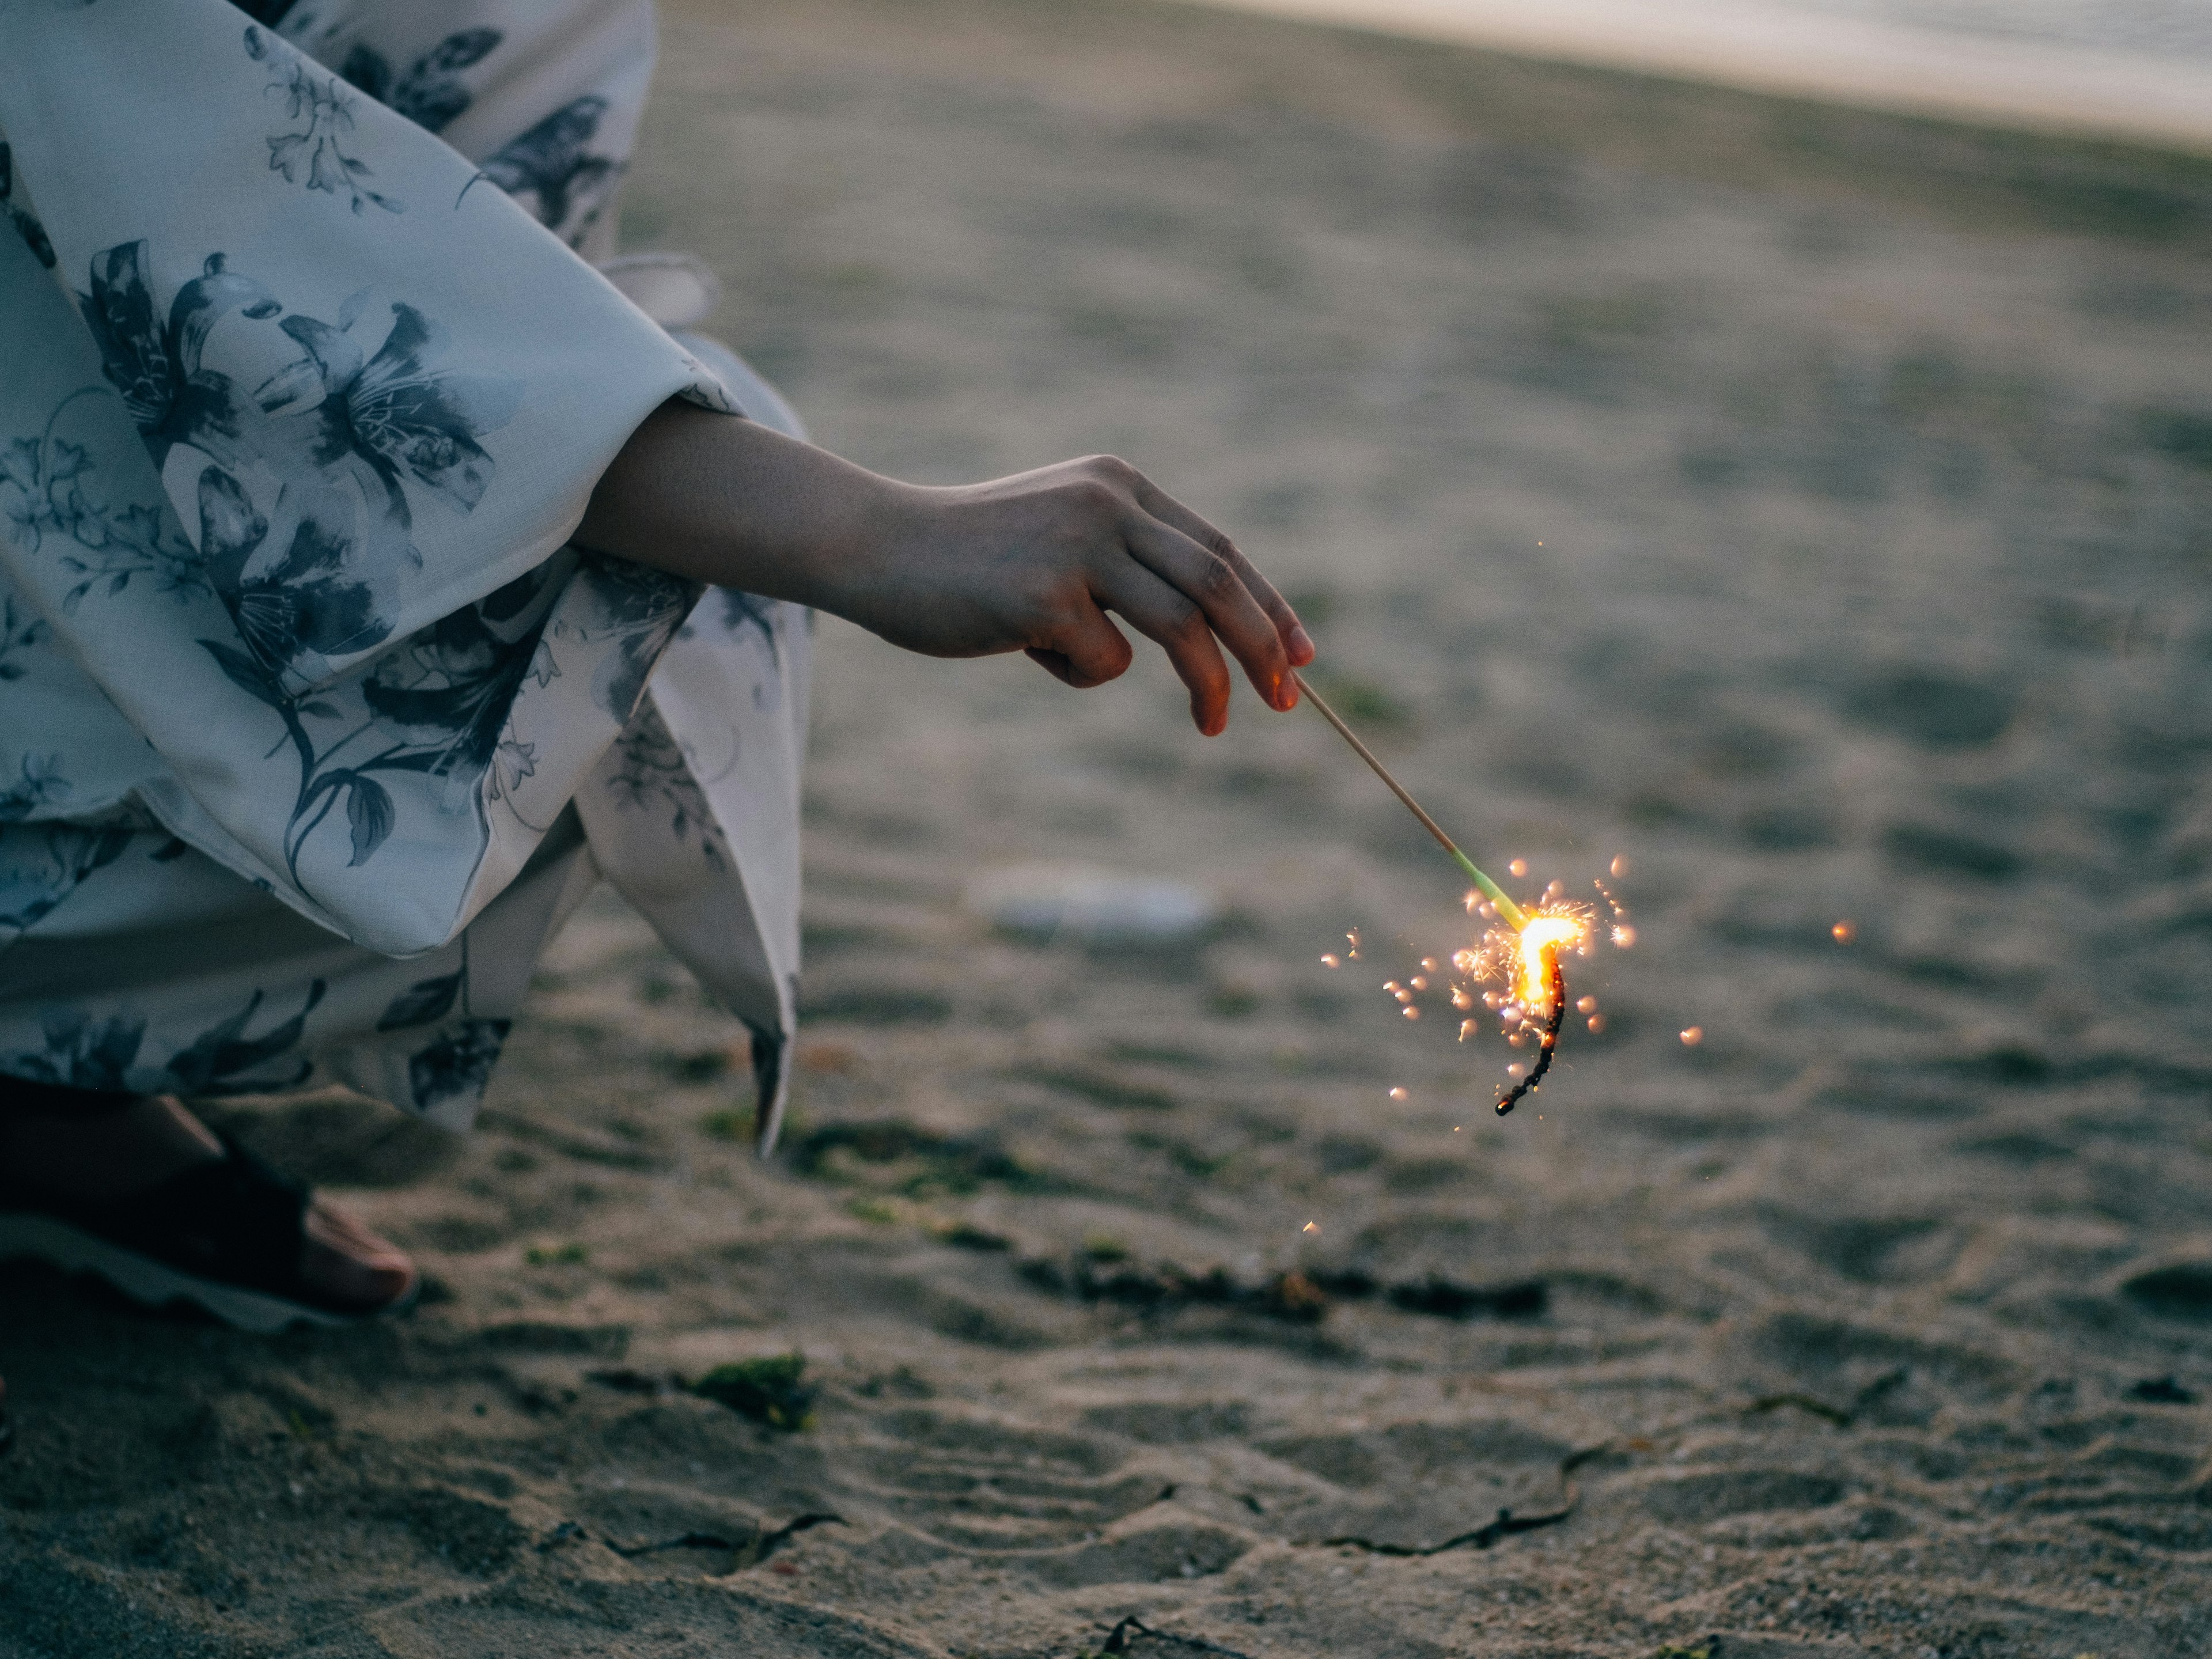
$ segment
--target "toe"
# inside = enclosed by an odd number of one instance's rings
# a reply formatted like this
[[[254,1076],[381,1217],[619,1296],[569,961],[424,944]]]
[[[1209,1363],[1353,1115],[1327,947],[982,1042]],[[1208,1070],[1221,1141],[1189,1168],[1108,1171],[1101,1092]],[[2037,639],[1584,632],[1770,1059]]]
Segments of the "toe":
[[[398,1247],[374,1232],[355,1216],[318,1194],[311,1200],[303,1221],[301,1276],[313,1290],[337,1303],[368,1311],[391,1305],[406,1296],[415,1284],[416,1270],[410,1259]]]

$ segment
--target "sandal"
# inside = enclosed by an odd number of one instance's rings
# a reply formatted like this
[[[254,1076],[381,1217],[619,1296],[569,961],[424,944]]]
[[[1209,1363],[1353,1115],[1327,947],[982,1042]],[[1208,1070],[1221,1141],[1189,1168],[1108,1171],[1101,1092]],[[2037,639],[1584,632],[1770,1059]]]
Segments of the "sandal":
[[[339,1302],[303,1281],[300,1267],[311,1194],[307,1187],[280,1175],[228,1136],[217,1132],[226,1157],[196,1164],[125,1200],[86,1200],[0,1174],[0,1261],[27,1258],[71,1273],[94,1273],[144,1306],[157,1307],[189,1301],[233,1328],[271,1334],[297,1322],[343,1326],[403,1310],[414,1301],[420,1282],[413,1274],[399,1296],[377,1305]]]

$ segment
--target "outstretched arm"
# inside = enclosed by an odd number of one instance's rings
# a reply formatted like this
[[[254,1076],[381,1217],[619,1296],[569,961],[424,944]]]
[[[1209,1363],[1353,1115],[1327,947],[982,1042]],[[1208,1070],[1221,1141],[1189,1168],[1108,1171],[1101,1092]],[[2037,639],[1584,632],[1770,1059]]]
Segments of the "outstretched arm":
[[[809,605],[845,617],[911,651],[952,658],[1023,650],[1071,686],[1091,687],[1121,676],[1133,659],[1128,641],[1104,613],[1111,610],[1165,650],[1189,690],[1194,721],[1208,736],[1226,726],[1230,684],[1224,645],[1270,706],[1286,710],[1297,701],[1291,669],[1311,661],[1315,648],[1291,607],[1228,538],[1122,461],[1097,456],[977,484],[941,489],[899,483],[758,425],[671,402],[643,422],[601,480],[575,538],[578,543],[676,574]]]

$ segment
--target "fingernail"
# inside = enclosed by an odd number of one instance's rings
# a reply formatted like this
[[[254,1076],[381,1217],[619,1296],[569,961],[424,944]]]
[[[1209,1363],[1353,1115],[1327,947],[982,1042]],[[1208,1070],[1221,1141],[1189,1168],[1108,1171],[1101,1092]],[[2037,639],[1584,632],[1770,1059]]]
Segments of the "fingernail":
[[[1294,657],[1303,653],[1304,660],[1310,660],[1316,651],[1313,641],[1301,624],[1294,624],[1290,640],[1290,651]]]

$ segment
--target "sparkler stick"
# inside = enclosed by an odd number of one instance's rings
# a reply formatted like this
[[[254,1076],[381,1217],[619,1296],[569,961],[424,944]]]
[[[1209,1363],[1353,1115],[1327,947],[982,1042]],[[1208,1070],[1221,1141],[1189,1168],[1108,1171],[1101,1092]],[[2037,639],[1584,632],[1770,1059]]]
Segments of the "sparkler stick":
[[[1491,902],[1502,921],[1520,935],[1526,972],[1541,986],[1549,1011],[1539,1033],[1539,1053],[1531,1068],[1496,1103],[1495,1110],[1502,1117],[1539,1086],[1553,1063],[1567,1006],[1564,975],[1558,958],[1559,947],[1579,936],[1579,927],[1555,922],[1550,913],[1533,918],[1468,857],[1335,711],[1294,669],[1291,676],[1301,692],[1461,867]]]
[[[1528,926],[1528,915],[1484,872],[1474,864],[1336,712],[1294,669],[1291,676],[1301,692],[1478,886],[1507,925],[1517,931]]]

